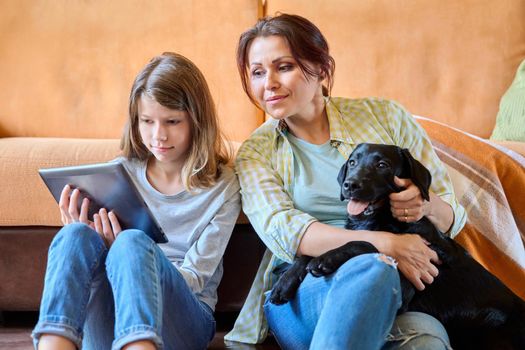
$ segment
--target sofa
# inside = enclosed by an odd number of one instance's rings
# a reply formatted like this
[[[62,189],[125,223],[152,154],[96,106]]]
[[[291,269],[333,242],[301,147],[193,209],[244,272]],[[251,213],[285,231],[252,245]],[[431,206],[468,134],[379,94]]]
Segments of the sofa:
[[[60,227],[60,216],[56,203],[37,174],[39,168],[108,161],[119,154],[118,139],[127,116],[127,100],[133,77],[151,57],[165,51],[179,52],[194,61],[206,76],[216,103],[223,131],[233,143],[242,142],[266,118],[244,95],[235,65],[235,49],[239,34],[264,15],[286,12],[302,15],[316,23],[327,38],[336,62],[334,96],[378,96],[397,100],[416,116],[432,139],[438,154],[449,168],[456,189],[473,218],[457,239],[483,264],[525,300],[525,195],[525,142],[488,140],[496,123],[500,100],[512,81],[518,66],[525,58],[525,0],[463,0],[388,0],[366,1],[236,0],[214,1],[158,0],[154,2],[138,1],[0,0],[0,99],[2,106],[0,113],[0,311],[38,310],[49,243]],[[265,248],[241,213],[224,259],[225,273],[220,289],[216,317],[233,318],[242,306]],[[215,348],[222,348],[221,338],[213,342]],[[270,340],[263,346],[276,348]]]

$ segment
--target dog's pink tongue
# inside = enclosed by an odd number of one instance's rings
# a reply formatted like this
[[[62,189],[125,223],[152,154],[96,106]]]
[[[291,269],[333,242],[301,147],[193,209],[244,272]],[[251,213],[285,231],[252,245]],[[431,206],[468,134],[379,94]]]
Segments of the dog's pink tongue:
[[[350,199],[347,206],[347,210],[349,214],[354,216],[360,214],[366,209],[369,204],[369,202],[363,202]]]

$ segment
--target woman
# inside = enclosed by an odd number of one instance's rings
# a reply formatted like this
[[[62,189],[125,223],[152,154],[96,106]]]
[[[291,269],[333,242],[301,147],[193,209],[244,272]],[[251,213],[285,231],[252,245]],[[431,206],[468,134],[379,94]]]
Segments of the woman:
[[[346,203],[339,200],[340,191],[336,180],[339,169],[357,144],[364,142],[393,144],[406,148],[431,171],[433,178],[430,201],[424,201],[417,187],[408,179],[396,179],[397,184],[406,189],[390,196],[391,209],[396,219],[411,222],[427,216],[441,231],[451,233],[461,229],[465,221],[464,209],[457,203],[447,172],[434,152],[424,132],[404,109],[390,100],[330,98],[335,62],[329,54],[327,42],[317,27],[306,19],[295,15],[283,14],[259,20],[255,26],[241,35],[237,52],[237,62],[244,89],[252,101],[272,118],[256,130],[240,149],[235,163],[242,190],[243,208],[257,232],[268,248],[247,300],[233,330],[226,336],[227,340],[255,343],[264,340],[269,328],[284,349],[369,349],[392,348],[442,349],[450,346],[444,327],[431,316],[419,313],[408,313],[396,318],[396,312],[400,304],[398,268],[420,291],[433,281],[438,272],[435,264],[439,263],[436,253],[427,247],[427,243],[417,235],[397,235],[387,232],[353,231],[343,229],[347,213]],[[302,255],[315,256],[354,240],[369,241],[383,254],[360,256],[350,260],[331,276],[319,279],[307,274],[293,301],[283,305],[274,305],[265,300],[282,270],[278,267]]]

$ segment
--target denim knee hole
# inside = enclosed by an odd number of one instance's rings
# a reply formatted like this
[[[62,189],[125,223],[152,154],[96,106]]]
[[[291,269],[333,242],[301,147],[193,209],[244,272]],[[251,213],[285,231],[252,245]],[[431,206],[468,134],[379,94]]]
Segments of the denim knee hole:
[[[448,341],[434,334],[423,332],[418,332],[412,329],[408,329],[407,331],[403,332],[399,331],[398,335],[388,334],[387,337],[387,341],[392,342],[400,342],[398,348],[402,348],[406,344],[419,338],[419,340],[423,341],[430,348],[435,349],[436,347],[427,343],[430,341],[434,343],[437,342],[444,347],[442,349],[451,350],[453,349],[448,345]],[[429,340],[427,341],[420,338],[426,338]]]
[[[379,254],[378,256],[377,254],[377,259],[397,269],[397,261],[393,258],[384,254]]]

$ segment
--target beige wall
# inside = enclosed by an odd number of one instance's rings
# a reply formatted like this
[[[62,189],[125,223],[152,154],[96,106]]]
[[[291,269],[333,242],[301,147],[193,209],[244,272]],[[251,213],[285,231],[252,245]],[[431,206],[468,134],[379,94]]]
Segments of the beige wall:
[[[244,140],[259,124],[255,110],[243,93],[235,64],[235,49],[239,34],[256,21],[259,9],[257,0],[236,0],[220,1],[210,0],[188,1],[159,0],[151,1],[129,0],[93,0],[89,1],[71,0],[0,0],[0,136],[35,136],[109,138],[118,138],[127,115],[127,101],[133,78],[151,57],[165,51],[176,51],[193,60],[206,76],[217,105],[223,128],[233,140]]]
[[[334,96],[380,96],[397,100],[407,107],[412,113],[430,117],[483,137],[489,137],[493,128],[501,96],[510,84],[520,62],[525,59],[525,0],[397,0],[352,1],[344,0],[314,1],[290,0],[266,0],[266,12],[271,15],[278,11],[302,15],[313,21],[326,36],[336,63],[335,87],[333,92]]]
[[[518,65],[525,57],[525,0],[377,0],[373,1],[357,0],[266,0],[264,12],[258,0],[197,1],[175,0],[157,0],[150,2],[138,0],[0,0],[0,136],[35,136],[109,138],[118,138],[127,114],[127,100],[133,77],[151,57],[164,51],[176,51],[190,58],[201,68],[208,80],[217,105],[223,128],[231,139],[242,142],[263,120],[243,93],[235,65],[235,49],[239,34],[254,24],[259,16],[280,11],[301,14],[316,23],[327,37],[337,64],[334,95],[352,97],[379,96],[398,100],[414,114],[427,116],[483,137],[488,137],[493,128],[500,98],[510,83]]]

